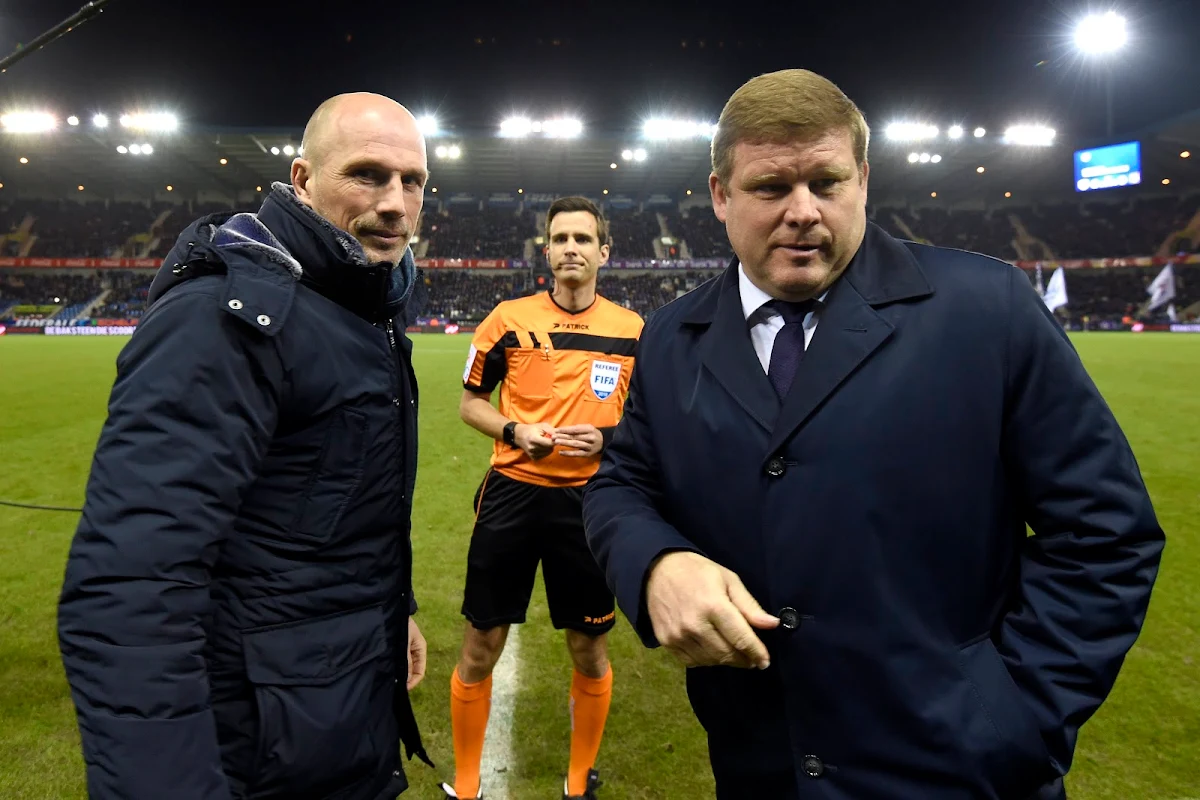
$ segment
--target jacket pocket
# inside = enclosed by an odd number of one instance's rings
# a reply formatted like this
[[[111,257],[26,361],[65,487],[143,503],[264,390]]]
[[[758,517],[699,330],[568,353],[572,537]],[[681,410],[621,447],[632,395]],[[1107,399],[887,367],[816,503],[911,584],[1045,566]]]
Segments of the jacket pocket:
[[[336,411],[326,429],[323,445],[316,466],[311,474],[297,511],[293,532],[298,536],[319,543],[327,542],[332,538],[346,508],[361,480],[364,468],[367,419],[364,413],[356,409],[342,408]]]
[[[252,796],[325,797],[382,771],[393,769],[398,750],[398,734],[392,707],[394,676],[388,663],[384,616],[380,606],[242,633],[247,676],[254,690],[258,721],[255,766],[251,775]]]
[[[1057,777],[1035,718],[990,638],[986,638],[959,649],[959,666],[987,723],[983,728],[991,732],[994,739],[967,743],[969,747],[980,754],[983,762],[980,766],[993,781],[999,797],[1026,797],[1047,782]]]

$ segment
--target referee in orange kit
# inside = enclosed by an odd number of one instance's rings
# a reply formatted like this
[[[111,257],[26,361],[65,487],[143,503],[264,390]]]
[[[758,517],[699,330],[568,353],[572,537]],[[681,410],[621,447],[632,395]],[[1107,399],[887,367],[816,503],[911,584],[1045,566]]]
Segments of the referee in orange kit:
[[[620,419],[643,323],[639,315],[596,295],[597,272],[609,258],[608,224],[597,205],[582,196],[557,199],[548,210],[546,252],[554,278],[554,290],[500,303],[476,330],[466,367],[460,413],[463,421],[496,441],[491,463],[475,498],[476,520],[470,547],[462,613],[468,619],[461,657],[451,680],[451,710],[456,767],[454,786],[442,785],[449,797],[481,797],[480,765],[490,708],[492,671],[502,652],[510,625],[524,622],[540,560],[551,617],[555,629],[564,629],[574,668],[570,697],[572,728],[569,766],[563,797],[592,800],[599,781],[594,767],[611,701],[612,675],[605,638],[615,621],[615,601],[587,546],[582,523],[581,490],[598,467],[603,446]],[[491,406],[491,393],[500,386],[499,410]]]

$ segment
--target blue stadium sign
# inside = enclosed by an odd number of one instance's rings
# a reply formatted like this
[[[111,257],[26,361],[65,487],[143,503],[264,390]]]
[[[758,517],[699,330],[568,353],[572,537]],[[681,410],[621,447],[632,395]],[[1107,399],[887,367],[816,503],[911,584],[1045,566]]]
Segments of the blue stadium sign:
[[[1140,142],[1133,141],[1091,149],[1076,151],[1074,155],[1074,170],[1076,191],[1082,192],[1141,184]]]

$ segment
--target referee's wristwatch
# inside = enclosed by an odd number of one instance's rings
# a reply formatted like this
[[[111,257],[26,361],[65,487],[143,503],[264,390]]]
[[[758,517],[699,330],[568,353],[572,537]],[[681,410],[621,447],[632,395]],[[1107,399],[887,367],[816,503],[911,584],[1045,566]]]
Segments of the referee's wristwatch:
[[[503,427],[503,442],[510,446],[516,446],[515,439],[515,429],[518,423],[515,421],[510,421]]]

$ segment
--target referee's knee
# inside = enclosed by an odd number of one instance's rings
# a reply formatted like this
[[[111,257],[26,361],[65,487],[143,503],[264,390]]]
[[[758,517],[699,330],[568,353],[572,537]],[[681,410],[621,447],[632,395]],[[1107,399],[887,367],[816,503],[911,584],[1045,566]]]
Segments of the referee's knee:
[[[481,630],[468,623],[465,633],[462,652],[458,669],[460,678],[466,683],[475,683],[485,679],[491,674],[502,653],[509,629],[508,624]]]

